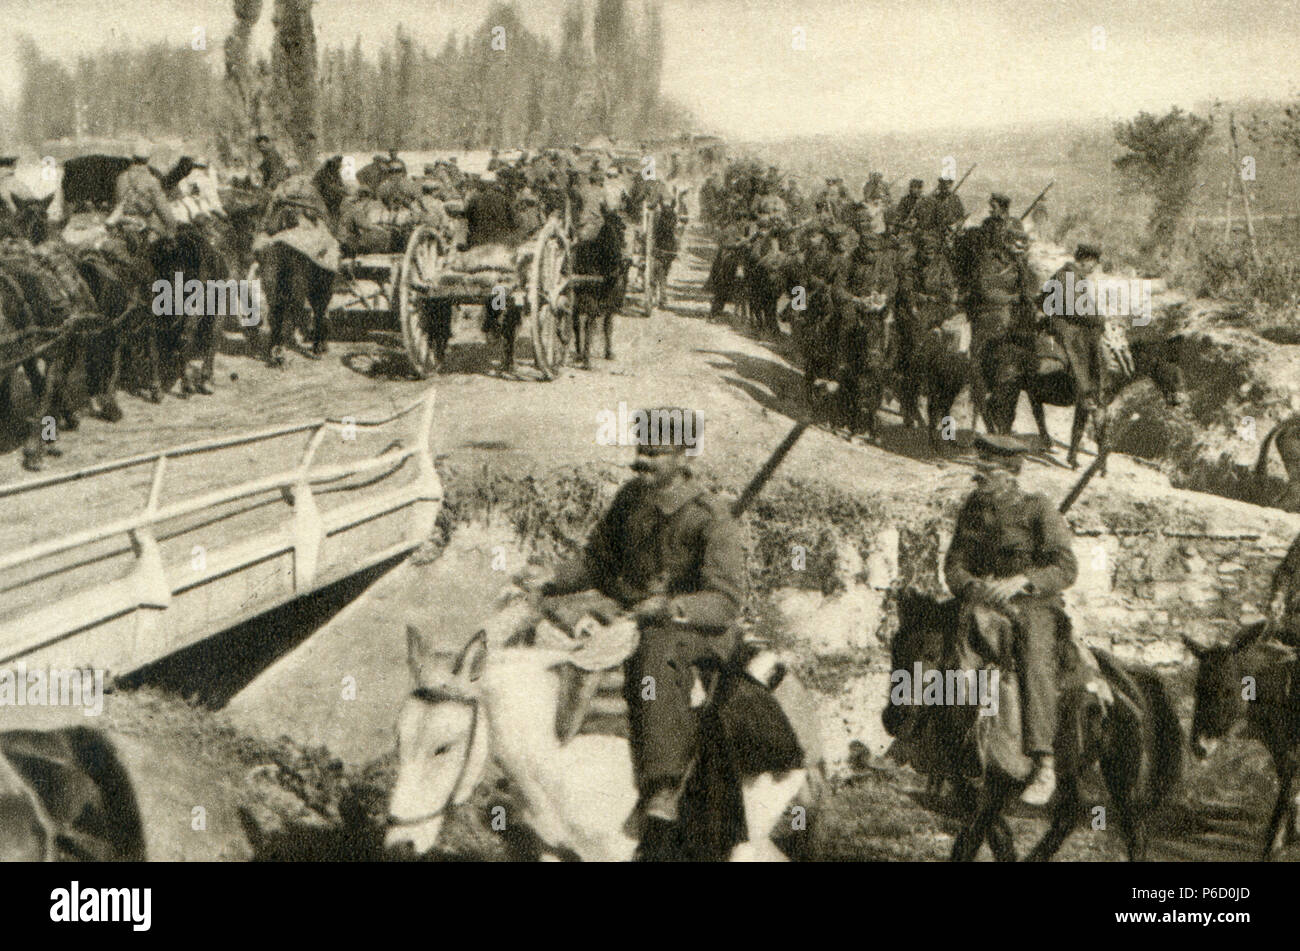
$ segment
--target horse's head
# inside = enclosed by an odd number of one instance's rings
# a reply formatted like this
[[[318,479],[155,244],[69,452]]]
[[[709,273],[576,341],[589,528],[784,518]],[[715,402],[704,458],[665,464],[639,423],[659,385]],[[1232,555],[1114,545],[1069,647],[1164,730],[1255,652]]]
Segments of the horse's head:
[[[29,198],[13,197],[16,213],[9,222],[9,236],[29,241],[33,245],[40,245],[49,237],[49,226],[48,211],[55,195],[51,194],[41,198]]]
[[[949,629],[955,625],[956,619],[952,602],[940,602],[928,595],[910,588],[906,588],[898,593],[897,604],[899,624],[891,643],[891,669],[911,671],[918,661],[926,669],[940,666]],[[900,705],[889,701],[882,714],[882,722],[889,735],[898,737],[905,736],[916,708],[910,705]]]
[[[1194,690],[1194,706],[1190,739],[1193,752],[1199,760],[1212,754],[1218,743],[1245,714],[1247,702],[1244,695],[1242,679],[1245,673],[1242,657],[1242,644],[1216,647],[1204,647],[1184,636],[1184,643],[1196,659],[1198,664]]]
[[[1132,342],[1131,348],[1136,366],[1134,371],[1138,375],[1146,374],[1157,387],[1168,407],[1174,408],[1186,405],[1189,401],[1185,377],[1180,363],[1184,341],[1182,335],[1174,335],[1154,341]]]
[[[488,755],[485,717],[480,714],[481,681],[487,655],[487,643],[481,632],[469,641],[449,671],[439,663],[416,627],[407,625],[408,660],[413,686],[398,717],[398,775],[389,799],[387,846],[410,842],[418,855],[435,847],[448,810],[469,798],[484,771]]]

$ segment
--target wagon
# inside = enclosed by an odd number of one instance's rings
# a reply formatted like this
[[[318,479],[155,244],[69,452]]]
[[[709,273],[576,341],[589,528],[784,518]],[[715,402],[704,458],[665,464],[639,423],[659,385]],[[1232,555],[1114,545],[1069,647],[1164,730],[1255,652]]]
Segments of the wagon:
[[[536,367],[544,380],[553,380],[566,358],[570,338],[562,317],[572,312],[572,291],[584,282],[601,280],[570,274],[570,241],[559,215],[552,217],[522,245],[518,266],[488,268],[470,271],[457,267],[458,257],[445,236],[425,222],[415,223],[405,240],[405,251],[393,254],[364,254],[343,258],[333,286],[338,309],[376,313],[399,330],[407,362],[416,376],[423,379],[439,371],[439,362],[422,304],[437,302],[452,305],[481,305],[500,292],[525,311],[525,321]],[[259,276],[259,265],[254,261],[247,275],[250,282]]]

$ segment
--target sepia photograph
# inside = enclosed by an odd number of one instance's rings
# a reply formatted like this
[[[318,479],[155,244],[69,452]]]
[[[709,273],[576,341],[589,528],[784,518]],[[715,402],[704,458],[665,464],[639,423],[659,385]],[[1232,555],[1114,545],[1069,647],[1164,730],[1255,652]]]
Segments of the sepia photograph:
[[[1197,878],[1113,870],[1098,922],[1250,923],[1251,889],[1239,870],[1300,857],[1300,3],[1287,0],[279,0],[0,0],[0,603],[0,859],[22,862],[187,863],[346,862],[1240,863]],[[49,897],[49,921],[149,924],[146,902],[71,873]]]

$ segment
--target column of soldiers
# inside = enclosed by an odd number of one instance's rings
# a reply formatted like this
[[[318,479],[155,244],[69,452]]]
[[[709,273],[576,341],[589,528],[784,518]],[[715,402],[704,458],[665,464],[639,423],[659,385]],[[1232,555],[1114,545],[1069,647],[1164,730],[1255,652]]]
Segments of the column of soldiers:
[[[1010,197],[997,191],[990,195],[987,216],[974,228],[965,227],[968,216],[953,175],[943,174],[928,195],[921,179],[911,179],[906,193],[894,204],[883,174],[873,171],[863,185],[861,201],[853,201],[842,178],[829,176],[811,198],[811,208],[788,201],[791,190],[773,167],[755,181],[713,183],[724,211],[718,249],[705,288],[712,293],[710,316],[717,319],[731,302],[748,315],[759,332],[776,332],[776,321],[762,321],[764,283],[797,287],[820,303],[815,308],[807,301],[788,312],[811,385],[821,381],[853,398],[860,388],[854,374],[882,375],[878,355],[857,353],[845,325],[845,293],[855,300],[847,306],[861,319],[860,299],[883,294],[889,365],[909,422],[919,421],[911,361],[920,339],[960,310],[969,319],[969,379],[975,418],[985,420],[986,390],[984,364],[993,344],[1010,337],[1033,348],[1038,334],[1045,330],[1059,337],[1080,391],[1095,406],[1098,373],[1099,319],[1041,314],[1042,289],[1028,262],[1029,239],[1019,218],[1010,214]],[[1068,268],[1081,278],[1091,272],[1101,254],[1097,248],[1084,245]],[[839,419],[856,432],[852,419]]]

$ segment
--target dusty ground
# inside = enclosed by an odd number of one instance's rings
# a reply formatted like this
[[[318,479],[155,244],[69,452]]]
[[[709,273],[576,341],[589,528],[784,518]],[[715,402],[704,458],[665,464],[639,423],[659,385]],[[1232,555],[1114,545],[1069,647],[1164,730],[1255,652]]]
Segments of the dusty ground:
[[[236,336],[218,359],[218,394],[182,402],[171,395],[159,407],[126,397],[126,419],[114,427],[91,419],[63,441],[64,455],[50,464],[50,473],[233,432],[324,416],[384,416],[434,385],[439,395],[434,437],[440,468],[471,484],[477,471],[523,477],[576,468],[605,481],[620,479],[631,449],[597,443],[597,413],[672,403],[702,410],[706,432],[698,466],[709,480],[737,492],[806,406],[786,344],[760,341],[707,317],[699,291],[708,250],[695,234],[674,275],[672,308],[647,319],[626,315],[617,319],[614,362],[598,361],[590,372],[567,368],[553,383],[539,382],[524,356],[517,376],[505,378],[494,369],[497,355],[468,320],[458,326],[448,372],[430,384],[403,378],[394,335],[352,333],[319,364],[291,354],[288,369],[276,372],[245,356]],[[152,689],[121,693],[109,705],[108,719],[145,787],[154,858],[359,857],[375,855],[373,819],[391,770],[392,722],[406,686],[404,623],[419,622],[451,650],[464,640],[502,575],[490,565],[499,543],[510,574],[525,558],[508,533],[489,518],[457,532],[444,558],[399,566],[331,620],[320,636],[278,649],[282,655],[215,714]],[[945,460],[932,459],[922,435],[892,427],[880,447],[854,443],[823,430],[811,429],[783,466],[781,484],[834,489],[912,517],[948,506],[970,483],[966,454],[956,450]],[[817,829],[817,855],[828,858],[941,859],[950,847],[955,822],[926,808],[922,781],[909,770],[875,760],[838,786]],[[1187,795],[1159,823],[1157,856],[1171,858],[1249,857],[1272,790],[1251,746],[1230,752],[1231,762],[1191,770]],[[1199,508],[1205,497],[1170,489],[1166,477],[1121,455],[1112,461],[1104,495],[1090,488],[1075,517],[1118,502]],[[66,495],[37,511],[11,507],[0,515],[0,531],[43,534],[81,526],[120,505],[120,497],[82,492],[70,506]],[[292,824],[300,835],[290,843],[249,842],[236,807],[250,803],[267,824]],[[1059,499],[1077,476],[1058,463],[1042,459],[1027,467],[1026,484]],[[1068,859],[1118,858],[1117,844],[1110,836],[1080,833],[1061,852]],[[507,854],[467,817],[457,852],[488,857]],[[1041,822],[1016,819],[1022,852]],[[357,700],[340,699],[341,677],[358,678]],[[25,479],[12,452],[0,459],[13,479]],[[206,835],[194,830],[194,807],[205,807]],[[1232,524],[1236,503],[1222,503],[1221,521]],[[1050,419],[1058,436],[1069,431],[1063,414]]]

